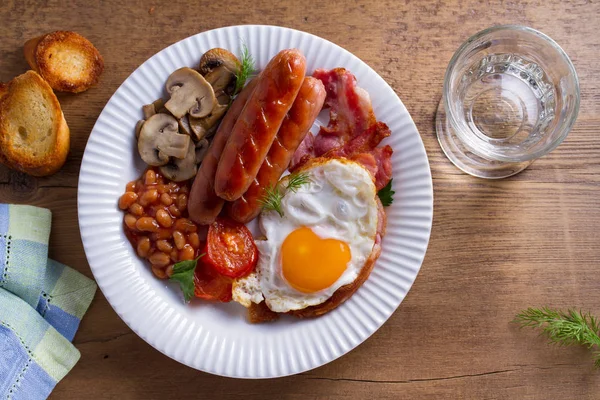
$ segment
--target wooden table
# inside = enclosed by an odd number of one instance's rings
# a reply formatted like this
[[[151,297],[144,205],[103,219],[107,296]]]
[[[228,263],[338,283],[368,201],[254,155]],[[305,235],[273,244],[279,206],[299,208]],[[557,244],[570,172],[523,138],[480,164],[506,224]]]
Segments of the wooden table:
[[[600,80],[597,69],[600,62],[600,6],[594,1],[357,1],[254,1],[250,5],[240,0],[218,3],[203,1],[57,1],[1,0],[0,11],[0,81],[6,81],[28,69],[21,47],[28,38],[53,30],[74,30],[89,38],[103,53],[106,67],[99,86],[79,95],[58,95],[72,134],[72,149],[65,167],[54,176],[38,179],[0,167],[0,201],[38,205],[53,210],[51,256],[91,277],[78,232],[76,201],[78,173],[86,141],[98,115],[114,91],[139,64],[163,48],[190,35],[218,27],[237,24],[274,24],[307,31],[339,44],[367,62],[394,88],[412,115],[424,141],[432,169],[435,195],[434,224],[428,251],[420,273],[410,293],[390,320],[360,347],[328,365],[300,375],[268,381],[234,380],[210,375],[185,367],[156,351],[132,332],[118,317],[99,291],[74,341],[83,356],[72,372],[56,387],[51,399],[129,399],[206,398],[244,399],[367,398],[429,398],[586,399],[599,398],[600,372],[593,370],[590,352],[579,348],[554,348],[533,332],[520,330],[509,322],[518,311],[529,306],[579,307],[600,315],[600,244],[596,235],[600,222]],[[463,174],[446,160],[435,139],[434,121],[446,66],[455,49],[470,35],[486,27],[503,23],[518,23],[540,29],[555,39],[572,58],[581,80],[581,109],[575,128],[559,148],[513,178],[497,181],[480,180]]]

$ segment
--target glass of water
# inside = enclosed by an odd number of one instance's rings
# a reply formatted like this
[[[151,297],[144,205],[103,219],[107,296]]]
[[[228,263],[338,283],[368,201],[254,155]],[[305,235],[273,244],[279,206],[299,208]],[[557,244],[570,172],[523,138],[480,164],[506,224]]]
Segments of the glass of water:
[[[555,149],[565,138],[575,122],[578,113],[580,98],[578,79],[573,64],[557,43],[543,33],[527,27],[510,25],[491,27],[476,34],[458,49],[451,60],[445,75],[442,99],[437,111],[436,128],[438,139],[445,154],[458,168],[471,175],[490,179],[507,177],[522,171],[536,159]]]

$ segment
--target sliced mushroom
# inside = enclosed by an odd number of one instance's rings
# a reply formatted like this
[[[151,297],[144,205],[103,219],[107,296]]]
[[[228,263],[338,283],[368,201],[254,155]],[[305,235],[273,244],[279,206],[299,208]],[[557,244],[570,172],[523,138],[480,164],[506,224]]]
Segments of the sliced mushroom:
[[[234,94],[236,83],[236,77],[235,72],[231,71],[223,65],[212,70],[204,76],[207,81],[211,84],[215,93],[216,94],[223,90],[229,96]]]
[[[161,110],[167,110],[165,109],[164,108],[164,101],[161,97],[152,103],[143,106],[142,109],[144,116],[145,120],[149,118],[153,115],[157,113],[161,112]]]
[[[156,110],[154,104],[147,104],[142,107],[143,115],[144,115],[144,119],[149,119],[152,115],[156,114]]]
[[[172,116],[172,114],[163,106],[162,108],[158,109],[157,113],[167,114]]]
[[[195,149],[195,155],[196,159],[195,160],[197,164],[200,164],[203,160],[208,150],[209,144],[208,140],[206,139],[202,139],[196,144]]]
[[[171,158],[169,163],[160,167],[160,172],[169,179],[177,182],[187,180],[192,178],[197,174],[196,154],[195,147],[190,144],[185,158],[179,159]]]
[[[178,121],[173,117],[167,114],[155,114],[148,119],[142,126],[138,140],[138,150],[143,161],[152,166],[161,166],[169,163],[169,157],[185,158],[190,148],[195,148],[190,143],[191,141],[190,136],[178,133]]]
[[[170,75],[166,83],[166,89],[171,97],[165,104],[165,108],[179,120],[187,113],[194,117],[201,118],[210,114],[216,102],[215,95],[211,85],[196,71],[190,68],[185,67],[177,70]]]
[[[204,53],[200,60],[199,67],[199,71],[202,75],[206,75],[215,68],[223,66],[235,74],[242,65],[236,56],[228,50],[220,48],[214,48]]]
[[[206,118],[197,118],[191,117],[189,118],[190,128],[191,128],[194,140],[197,141],[201,140],[205,137],[207,136],[207,131],[204,127],[203,122]]]
[[[219,122],[226,112],[229,106],[230,97],[222,91],[218,95],[217,100],[217,104],[213,109],[210,115],[200,119],[191,117],[189,118],[190,126],[197,141],[198,140],[209,136],[216,131]]]
[[[181,132],[191,136],[193,133],[190,124],[189,120],[188,115],[183,115],[185,116],[178,120],[179,126]]]
[[[139,138],[142,127],[145,122],[145,120],[139,120],[136,124],[135,129],[135,134],[137,140]]]
[[[161,109],[164,109],[165,101],[161,98],[159,98],[152,103],[156,111],[156,113],[160,112]]]

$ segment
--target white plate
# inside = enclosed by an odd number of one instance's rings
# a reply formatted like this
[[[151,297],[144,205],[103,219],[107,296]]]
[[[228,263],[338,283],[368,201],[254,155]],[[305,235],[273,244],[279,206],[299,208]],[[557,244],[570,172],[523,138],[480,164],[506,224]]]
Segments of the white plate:
[[[81,235],[87,258],[98,284],[111,305],[130,328],[151,345],[168,356],[191,367],[214,374],[242,378],[265,378],[291,375],[315,368],[334,360],[357,346],[377,330],[392,314],[406,295],[417,275],[425,254],[431,229],[433,206],[432,180],[426,153],[419,134],[407,110],[394,92],[378,74],[351,53],[328,41],[300,31],[272,26],[234,26],[200,33],[170,46],[153,56],[132,73],[110,99],[97,121],[87,143],[79,177],[78,208]],[[195,67],[203,53],[212,47],[224,47],[238,54],[241,42],[246,44],[261,70],[280,49],[297,47],[306,55],[308,69],[344,67],[356,75],[359,85],[370,93],[376,117],[390,126],[393,135],[384,141],[394,147],[393,162],[395,202],[387,208],[388,224],[382,254],[368,280],[348,301],[334,311],[315,319],[301,320],[286,316],[275,323],[252,325],[245,320],[245,308],[235,303],[214,305],[199,300],[184,306],[177,288],[153,277],[149,268],[136,255],[125,236],[122,227],[123,214],[116,206],[127,182],[139,177],[144,168],[135,147],[134,126],[142,116],[141,107],[162,96],[164,83],[171,72],[183,66]]]

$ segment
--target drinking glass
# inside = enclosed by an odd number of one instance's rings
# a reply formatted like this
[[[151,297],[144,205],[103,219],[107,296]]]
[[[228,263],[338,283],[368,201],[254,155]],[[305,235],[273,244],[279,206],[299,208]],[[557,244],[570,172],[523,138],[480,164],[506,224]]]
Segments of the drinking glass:
[[[454,54],[447,69],[444,80],[443,96],[437,111],[436,128],[439,143],[447,157],[460,169],[469,174],[483,178],[504,178],[522,171],[536,159],[555,149],[565,138],[575,122],[578,113],[580,98],[578,79],[573,64],[557,43],[541,32],[524,26],[504,25],[490,28],[480,32],[468,39]]]

